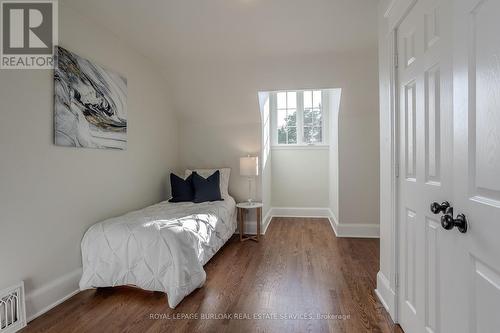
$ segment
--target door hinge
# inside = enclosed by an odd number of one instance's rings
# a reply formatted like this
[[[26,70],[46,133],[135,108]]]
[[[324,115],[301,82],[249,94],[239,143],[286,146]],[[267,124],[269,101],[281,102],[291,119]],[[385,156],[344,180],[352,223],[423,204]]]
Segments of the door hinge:
[[[399,58],[397,53],[395,53],[394,56],[394,64],[395,68],[398,68],[399,66],[399,62],[398,58]]]
[[[398,289],[399,285],[399,274],[395,274],[395,286],[396,290]]]
[[[399,163],[396,163],[395,166],[395,174],[396,178],[399,178],[400,168],[400,167]]]

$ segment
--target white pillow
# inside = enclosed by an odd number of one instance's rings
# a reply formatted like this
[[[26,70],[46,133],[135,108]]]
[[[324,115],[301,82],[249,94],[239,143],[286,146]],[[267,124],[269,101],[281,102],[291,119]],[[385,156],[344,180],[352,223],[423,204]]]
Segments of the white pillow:
[[[221,196],[224,197],[228,197],[229,195],[228,191],[230,174],[231,169],[229,168],[219,168],[215,169],[196,169],[192,170],[188,169],[185,170],[185,175],[186,179],[193,171],[195,171],[201,176],[205,178],[207,178],[212,175],[212,174],[218,170],[219,170],[220,174],[220,188]]]

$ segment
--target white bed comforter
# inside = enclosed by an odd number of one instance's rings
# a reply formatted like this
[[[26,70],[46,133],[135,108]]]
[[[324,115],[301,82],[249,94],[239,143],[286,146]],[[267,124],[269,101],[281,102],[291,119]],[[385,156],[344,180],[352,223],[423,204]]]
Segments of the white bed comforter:
[[[166,292],[170,308],[174,308],[190,293],[204,284],[206,276],[203,266],[222,246],[236,230],[236,212],[234,198],[226,197],[224,201],[200,203],[170,203],[166,201],[155,205],[95,224],[85,234],[81,245],[82,251],[83,273],[80,283],[80,289],[126,285],[134,285],[146,290]]]

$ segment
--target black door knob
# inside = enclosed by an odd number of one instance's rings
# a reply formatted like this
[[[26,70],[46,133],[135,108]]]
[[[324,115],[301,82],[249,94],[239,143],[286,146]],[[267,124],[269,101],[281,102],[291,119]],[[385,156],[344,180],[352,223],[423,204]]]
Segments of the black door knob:
[[[468,225],[466,217],[464,214],[459,214],[455,220],[452,215],[448,214],[441,216],[441,224],[444,229],[449,230],[453,229],[455,226],[462,233],[466,233],[467,231]]]
[[[453,229],[454,225],[454,221],[453,216],[452,216],[448,214],[441,217],[441,224],[444,229],[449,230]]]
[[[431,212],[435,214],[446,213],[447,213],[449,208],[451,208],[451,206],[449,202],[445,201],[440,204],[437,202],[433,202],[430,207]]]

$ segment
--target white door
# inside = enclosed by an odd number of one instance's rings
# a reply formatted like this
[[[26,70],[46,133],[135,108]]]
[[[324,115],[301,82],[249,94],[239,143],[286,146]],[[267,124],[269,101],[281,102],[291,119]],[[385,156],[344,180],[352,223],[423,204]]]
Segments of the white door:
[[[399,203],[399,320],[405,332],[493,333],[500,332],[500,7],[500,0],[419,0],[399,26],[397,31],[400,138]],[[453,210],[435,205],[438,214],[431,213],[430,204],[448,201]],[[467,231],[458,227],[463,224],[462,213],[468,223]]]
[[[400,25],[397,30],[399,110],[399,167],[400,171],[398,180],[399,192],[399,280],[398,285],[399,321],[405,332],[441,332],[441,309],[443,305],[441,301],[441,287],[443,270],[452,271],[442,254],[444,246],[450,247],[454,235],[445,233],[440,224],[441,214],[431,213],[430,206],[433,202],[440,203],[451,200],[453,193],[453,145],[452,60],[451,1],[419,0]]]
[[[454,187],[453,203],[455,214],[464,213],[468,220],[470,229],[463,235],[454,230],[446,231],[455,235],[454,252],[448,254],[456,269],[455,275],[443,292],[444,296],[449,296],[449,309],[442,315],[448,332],[495,333],[500,332],[500,0],[454,0],[453,62],[454,84]]]

